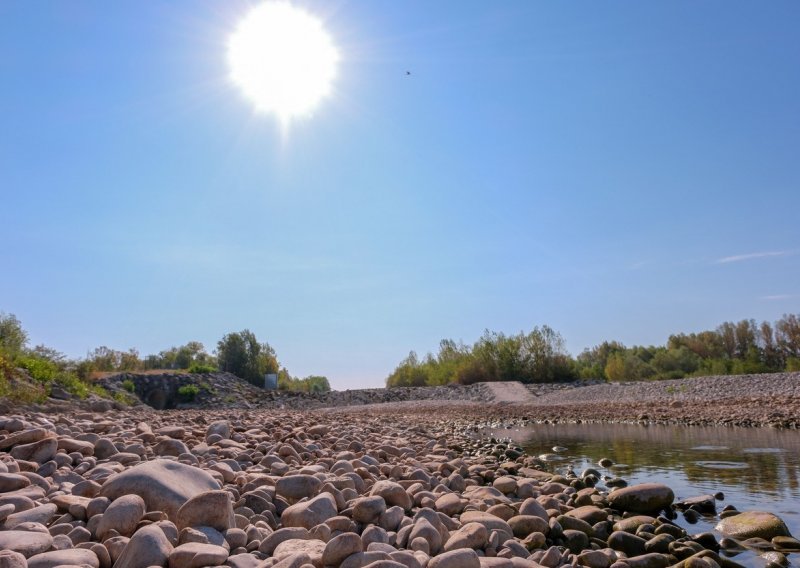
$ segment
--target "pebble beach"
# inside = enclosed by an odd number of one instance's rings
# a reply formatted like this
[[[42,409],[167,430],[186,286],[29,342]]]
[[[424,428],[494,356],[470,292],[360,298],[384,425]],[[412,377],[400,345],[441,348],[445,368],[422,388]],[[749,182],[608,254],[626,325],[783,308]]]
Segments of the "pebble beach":
[[[666,383],[542,388],[521,403],[425,400],[296,410],[275,408],[188,409],[157,411],[142,406],[130,409],[22,409],[0,417],[0,565],[5,568],[83,566],[94,568],[165,566],[183,568],[224,565],[234,568],[340,567],[403,568],[582,566],[593,568],[737,567],[736,551],[755,550],[762,565],[789,566],[800,547],[779,517],[768,511],[740,511],[708,494],[678,503],[672,490],[657,479],[645,484],[607,486],[593,467],[565,476],[548,472],[545,464],[512,443],[475,436],[476,424],[489,418],[501,422],[547,420],[724,421],[725,405],[708,399],[711,380],[692,379],[698,383],[681,388]],[[766,406],[732,418],[761,426],[777,419],[768,402],[783,400],[780,428],[796,426],[797,390],[769,391],[770,383],[741,382],[754,390],[748,395]],[[692,534],[674,522],[679,515],[704,515],[717,521],[715,532]],[[794,390],[798,374],[783,377]]]

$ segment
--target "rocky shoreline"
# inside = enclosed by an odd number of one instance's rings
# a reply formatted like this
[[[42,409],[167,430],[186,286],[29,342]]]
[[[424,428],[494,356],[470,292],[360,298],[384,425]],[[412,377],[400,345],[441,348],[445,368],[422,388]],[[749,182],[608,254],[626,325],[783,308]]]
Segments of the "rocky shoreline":
[[[489,413],[499,418],[516,422],[553,423],[600,422],[708,426],[767,427],[786,429],[800,429],[800,373],[707,377],[655,382],[607,383],[586,382],[525,385],[518,383],[481,383],[465,386],[460,385],[337,391],[316,394],[265,391],[227,373],[200,375],[174,374],[140,375],[129,373],[106,378],[99,384],[118,398],[130,397],[138,407],[161,409],[231,409],[246,410],[269,409],[334,409],[367,406],[381,413],[429,413],[437,408],[457,406],[463,416],[476,418]],[[93,396],[84,401],[50,399],[47,403],[28,407],[30,411],[57,412],[125,410],[127,405]],[[196,386],[198,394],[193,400],[187,400],[179,395],[179,388],[186,385]],[[12,412],[20,407],[0,401],[0,413]]]
[[[718,512],[713,495],[676,503],[671,489],[659,482],[627,487],[620,481],[611,485],[593,467],[566,477],[545,471],[546,464],[510,443],[474,437],[476,423],[465,410],[479,407],[465,403],[440,406],[434,413],[430,402],[411,412],[410,403],[318,410],[132,410],[103,412],[23,413],[0,416],[0,564],[4,568],[48,568],[65,565],[99,568],[166,566],[177,568],[223,565],[235,568],[303,568],[327,566],[385,568],[555,568],[568,565],[592,568],[738,568],[735,554],[746,549],[760,554],[764,565],[786,566],[800,547],[781,520],[767,511],[742,513],[729,506]],[[673,521],[678,514],[718,518],[717,533],[689,534]],[[488,417],[518,405],[494,405],[482,411]]]

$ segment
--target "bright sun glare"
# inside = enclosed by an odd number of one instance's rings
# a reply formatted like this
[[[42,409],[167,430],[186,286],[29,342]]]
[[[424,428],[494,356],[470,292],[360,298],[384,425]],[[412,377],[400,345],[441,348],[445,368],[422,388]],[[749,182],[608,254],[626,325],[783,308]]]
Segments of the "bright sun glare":
[[[314,108],[331,90],[339,57],[338,52],[320,20],[307,12],[284,2],[266,2],[253,8],[238,25],[229,42],[228,57],[232,80],[255,105],[258,111],[277,115],[282,122],[288,122],[293,118],[309,114]]]

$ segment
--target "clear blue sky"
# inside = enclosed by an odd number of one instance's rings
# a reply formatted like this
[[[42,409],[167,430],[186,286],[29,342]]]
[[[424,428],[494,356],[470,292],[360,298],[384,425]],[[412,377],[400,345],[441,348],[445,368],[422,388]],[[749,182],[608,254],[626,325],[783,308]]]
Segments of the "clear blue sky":
[[[98,345],[149,353],[197,339],[211,348],[224,333],[249,328],[276,348],[281,361],[294,375],[326,374],[337,389],[379,385],[408,350],[433,351],[442,337],[475,341],[484,328],[513,333],[546,323],[562,333],[572,354],[609,338],[632,344],[663,343],[671,332],[707,330],[728,319],[775,319],[800,307],[800,2],[791,1],[624,2],[346,1],[298,3],[321,17],[342,52],[334,93],[283,139],[275,119],[259,115],[229,82],[225,48],[229,34],[251,5],[245,2],[1,2],[0,13],[0,310],[18,315],[34,340],[79,357]]]

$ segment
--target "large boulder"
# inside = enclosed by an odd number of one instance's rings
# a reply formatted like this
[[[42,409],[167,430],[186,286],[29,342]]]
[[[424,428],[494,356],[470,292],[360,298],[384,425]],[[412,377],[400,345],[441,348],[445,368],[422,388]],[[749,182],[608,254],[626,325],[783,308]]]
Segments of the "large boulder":
[[[670,506],[674,499],[674,494],[671,488],[663,484],[657,483],[644,483],[615,490],[609,494],[608,500],[611,507],[617,510],[644,513],[657,512]]]
[[[101,488],[100,495],[113,500],[128,494],[136,494],[142,497],[149,511],[163,511],[171,520],[175,520],[179,508],[191,498],[203,492],[219,489],[219,484],[209,473],[196,467],[169,460],[158,459],[137,465],[110,477]]]
[[[790,536],[788,529],[783,521],[775,515],[767,512],[755,511],[749,511],[722,519],[715,529],[727,536],[740,539],[745,539],[757,537],[769,540],[777,536]]]

